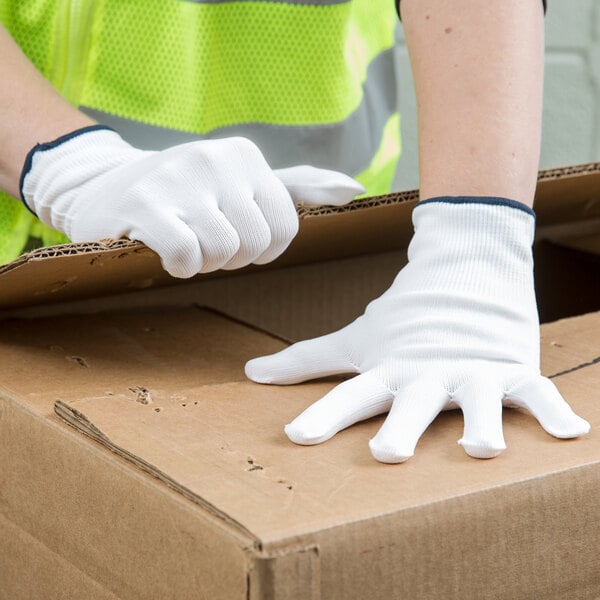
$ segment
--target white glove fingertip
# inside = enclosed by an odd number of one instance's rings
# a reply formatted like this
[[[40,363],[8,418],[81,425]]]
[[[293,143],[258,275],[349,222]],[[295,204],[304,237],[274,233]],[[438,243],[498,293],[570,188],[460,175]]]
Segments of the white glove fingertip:
[[[557,388],[551,380],[538,374],[534,374],[509,390],[506,395],[507,400],[529,410],[540,423],[546,432],[555,437],[563,439],[573,438],[590,433],[590,424],[576,414],[562,396]]]
[[[189,265],[186,267],[185,265],[179,264],[170,265],[161,260],[162,265],[164,270],[168,272],[172,277],[180,279],[188,279],[192,277],[198,273],[197,268],[192,267]]]
[[[457,443],[462,446],[467,454],[473,458],[486,459],[495,458],[505,450],[506,450],[506,444],[502,441],[501,443],[499,440],[493,441],[483,439],[473,440],[468,440],[463,437]]]
[[[283,428],[288,438],[294,443],[301,445],[312,445],[319,444],[333,437],[337,431],[333,430],[319,430],[321,429],[312,422],[312,427],[303,426],[298,423],[298,419],[297,419]]]
[[[290,424],[285,429],[287,435],[293,442],[301,444],[316,444],[328,440],[340,431],[358,422],[388,411],[392,401],[392,393],[371,374],[365,373],[339,384],[320,399],[309,407]]]
[[[331,368],[327,369],[316,361],[308,358],[304,361],[302,357],[291,348],[273,355],[252,359],[245,364],[245,373],[248,378],[257,383],[287,385],[298,383],[308,380],[348,371],[348,369],[338,363],[332,363]]]
[[[188,279],[198,274],[201,261],[198,256],[190,255],[174,260],[166,260],[161,258],[161,263],[165,271],[167,271],[172,277],[180,279]]]
[[[496,457],[506,449],[502,425],[502,402],[503,394],[501,385],[491,373],[481,372],[470,379],[453,393],[452,398],[460,407],[463,413],[464,423],[464,429],[463,436],[458,442],[469,456],[484,459]]]
[[[267,264],[273,261],[281,255],[289,246],[295,234],[289,236],[288,241],[273,244],[263,253],[259,257],[252,261],[255,265],[262,265]]]
[[[401,449],[392,444],[386,444],[383,440],[379,440],[377,435],[369,441],[369,446],[372,455],[378,462],[390,464],[397,464],[405,462],[414,455],[414,448],[412,449],[405,448]]]
[[[448,393],[442,384],[436,381],[418,380],[396,391],[392,407],[384,423],[378,432],[369,443],[372,454],[376,460],[386,463],[399,463],[404,462],[414,455],[416,445],[427,428],[448,401]]]
[[[348,358],[339,350],[340,346],[336,333],[299,342],[275,354],[256,358],[247,362],[245,368],[246,375],[252,380],[258,383],[279,384],[290,384],[299,383],[307,380],[340,373],[355,372],[356,368],[350,363]]]
[[[569,439],[574,438],[588,434],[591,428],[590,423],[584,419],[573,413],[572,417],[568,419],[564,419],[557,427],[555,424],[551,425],[548,424],[543,427],[548,433],[557,438],[564,439]]]
[[[146,231],[131,230],[129,238],[138,240],[145,244],[159,256],[163,267],[171,276],[178,278],[189,278],[197,274],[202,267],[203,257],[197,237],[184,223],[173,218],[172,222],[164,221],[161,226],[155,224],[156,232],[149,225]]]
[[[257,383],[266,384],[270,384],[274,383],[274,379],[271,373],[271,369],[272,361],[268,359],[272,356],[259,357],[248,361],[245,366],[245,375],[251,380]]]
[[[274,170],[275,175],[284,183],[294,202],[311,206],[328,205],[340,206],[349,203],[357,196],[366,192],[365,188],[357,181],[351,177],[340,172],[317,168],[307,165],[302,165],[285,169]]]

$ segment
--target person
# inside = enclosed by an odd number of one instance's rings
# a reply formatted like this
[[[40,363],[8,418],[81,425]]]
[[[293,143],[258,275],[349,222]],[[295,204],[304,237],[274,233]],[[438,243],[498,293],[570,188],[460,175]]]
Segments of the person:
[[[14,195],[21,192],[24,203],[47,224],[78,240],[125,236],[141,240],[158,252],[166,269],[180,278],[204,271],[267,262],[282,252],[298,228],[291,200],[344,203],[362,189],[341,173],[287,165],[283,172],[271,169],[278,159],[300,163],[316,157],[321,165],[358,174],[344,162],[356,147],[354,115],[363,108],[368,124],[384,124],[362,172],[368,193],[387,179],[397,157],[393,110],[383,121],[367,112],[386,105],[367,93],[375,63],[394,44],[388,2],[300,0],[293,2],[172,2],[186,18],[211,9],[216,38],[207,63],[193,66],[182,88],[170,89],[172,74],[182,77],[182,63],[165,59],[169,51],[143,14],[138,28],[121,20],[104,29],[92,23],[89,38],[73,34],[85,48],[86,69],[75,60],[63,84],[75,105],[82,98],[103,105],[85,114],[72,108],[32,69],[5,32],[0,39],[2,80],[11,82],[2,95],[0,186]],[[479,0],[402,0],[401,11],[417,94],[421,199],[413,214],[415,233],[409,247],[409,262],[382,296],[370,303],[361,317],[338,332],[298,343],[274,355],[248,361],[247,376],[258,383],[286,385],[330,374],[355,373],[285,427],[289,439],[300,444],[319,444],[357,421],[388,412],[384,425],[369,443],[374,458],[382,462],[403,462],[411,456],[423,431],[441,410],[460,407],[464,416],[464,434],[459,442],[472,457],[491,458],[503,451],[502,405],[529,409],[548,433],[561,439],[587,434],[590,424],[573,412],[550,380],[539,371],[539,326],[533,289],[532,246],[535,221],[532,207],[540,149],[543,70],[543,7],[539,0],[507,0],[501,4]],[[217,138],[175,145],[162,150],[140,150],[89,117],[110,120],[119,128],[146,121],[150,135],[175,131],[182,118],[178,102],[182,89],[202,110],[197,133],[208,138],[206,124],[212,119]],[[181,21],[168,38],[175,47],[180,41],[207,49],[202,30],[187,38]],[[114,72],[112,62],[126,61],[133,55],[132,71]],[[157,16],[166,3],[144,3],[144,11]],[[276,140],[267,161],[259,149],[272,136]],[[93,45],[104,37],[120,46],[108,51]],[[325,153],[317,151],[329,132],[336,142]],[[246,39],[259,31],[268,52]],[[247,102],[237,107],[237,89]],[[156,126],[162,117],[174,127]],[[248,134],[228,139],[227,132]],[[160,112],[173,103],[173,113]],[[240,75],[231,69],[239,61]]]

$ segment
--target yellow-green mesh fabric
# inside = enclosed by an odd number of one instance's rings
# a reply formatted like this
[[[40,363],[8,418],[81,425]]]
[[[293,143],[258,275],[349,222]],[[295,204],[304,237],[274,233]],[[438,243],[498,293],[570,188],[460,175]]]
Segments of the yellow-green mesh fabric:
[[[42,240],[42,246],[51,246],[61,244],[69,243],[70,241],[66,235],[51,228],[45,225],[40,221],[34,217],[30,232],[30,236],[34,238]]]
[[[28,239],[31,225],[34,218],[32,214],[25,209],[23,205],[6,194],[0,192],[0,264],[4,264],[16,258],[22,251]]]
[[[31,237],[40,239],[43,245],[47,246],[65,243],[69,241],[66,236],[44,225],[19,201],[0,191],[0,265],[12,261],[21,254]]]
[[[263,122],[292,125],[337,122],[348,116],[360,104],[368,63],[380,52],[392,46],[396,19],[391,0],[357,0],[347,3],[320,6],[264,2],[231,2],[208,4],[170,0],[100,0],[84,2],[62,0],[0,0],[0,17],[29,57],[74,103],[164,127],[201,133],[234,123]],[[57,62],[65,63],[73,73],[67,73]],[[73,81],[73,76],[79,74],[83,81]]]
[[[381,142],[378,150],[367,169],[355,177],[365,188],[367,192],[364,196],[378,195],[385,194],[390,192],[395,175],[401,151],[400,120],[400,116],[397,112],[389,118],[384,128]]]
[[[393,45],[394,18],[382,19],[378,14],[393,14],[393,8],[388,0],[357,0],[350,3],[322,6],[261,2],[228,2],[221,5],[151,0],[146,2],[100,2],[87,66],[88,78],[81,92],[80,104],[165,127],[202,133],[234,123],[261,122],[294,125],[336,122],[345,118],[360,104],[367,65],[378,52]]]

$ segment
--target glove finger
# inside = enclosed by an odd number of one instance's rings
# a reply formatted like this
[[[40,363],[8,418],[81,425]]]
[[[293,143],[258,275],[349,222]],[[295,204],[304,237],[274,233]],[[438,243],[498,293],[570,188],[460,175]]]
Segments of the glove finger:
[[[536,374],[506,392],[506,397],[510,402],[527,409],[538,420],[545,431],[558,438],[571,438],[587,434],[590,429],[590,425],[587,421],[576,415],[550,379]]]
[[[168,258],[163,261],[163,265],[172,275],[171,269],[182,274],[174,276],[181,277],[190,277],[200,272],[205,273],[219,269],[235,255],[239,248],[239,238],[236,231],[219,209],[216,198],[207,192],[198,197],[197,183],[184,177],[178,176],[178,171],[166,171],[163,178],[152,178],[137,184],[130,190],[124,200],[124,204],[137,209],[136,216],[137,226],[133,228],[148,239],[137,238],[153,249],[158,248],[162,259],[164,253],[168,251]],[[194,248],[194,260],[189,255],[190,248]]]
[[[211,272],[221,268],[235,257],[240,247],[240,239],[234,227],[217,207],[207,203],[193,207],[201,210],[194,210],[190,208],[181,218],[185,220],[198,239],[202,253],[203,259],[198,268],[198,272],[203,273]]]
[[[382,427],[369,443],[372,455],[377,460],[384,463],[400,463],[405,461],[413,455],[417,442],[430,424],[441,411],[449,400],[449,395],[442,385],[425,381],[418,381],[396,392],[392,407]]]
[[[239,239],[239,249],[235,254],[222,268],[226,270],[232,270],[240,268],[253,262],[269,248],[271,241],[271,230],[261,210],[250,193],[245,194],[241,191],[226,198],[222,198],[219,202],[220,210],[235,230]]]
[[[269,178],[265,178],[261,186],[255,191],[254,200],[261,212],[270,230],[270,242],[268,246],[253,262],[257,264],[265,264],[274,260],[287,248],[297,233],[299,226],[298,215],[290,195],[281,181],[269,173]]]
[[[285,427],[285,433],[292,442],[303,445],[311,445],[320,443],[329,439],[337,433],[353,424],[385,412],[390,408],[393,398],[393,393],[373,376],[367,373],[355,377],[340,384],[319,400],[312,405]]]
[[[171,276],[179,278],[189,278],[198,273],[203,263],[203,257],[198,238],[188,225],[172,214],[166,212],[160,220],[156,219],[146,222],[143,229],[137,227],[132,229],[127,235],[132,239],[141,241],[160,256],[162,266]]]
[[[339,331],[325,336],[299,342],[277,353],[253,359],[247,362],[245,368],[246,375],[252,380],[259,383],[278,384],[292,384],[316,378],[342,373],[357,373],[357,367],[351,363],[338,336]]]
[[[472,379],[458,389],[453,395],[453,400],[461,407],[464,418],[464,431],[463,436],[458,442],[470,456],[477,458],[493,458],[506,449],[502,428],[502,401],[503,393],[500,385],[489,378],[483,378]]]
[[[311,206],[326,205],[334,205],[339,206],[349,203],[355,196],[365,193],[365,188],[354,179],[340,172],[317,168],[307,165],[303,165],[290,168],[274,170],[275,175],[284,183],[294,202],[301,203]]]

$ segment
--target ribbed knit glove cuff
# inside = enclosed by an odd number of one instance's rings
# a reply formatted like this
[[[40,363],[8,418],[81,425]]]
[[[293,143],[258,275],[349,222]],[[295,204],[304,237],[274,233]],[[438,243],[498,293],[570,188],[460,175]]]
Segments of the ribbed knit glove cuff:
[[[405,307],[401,323],[406,331],[407,320],[414,318],[416,327],[431,327],[436,333],[435,346],[456,346],[454,358],[488,359],[524,363],[537,369],[539,361],[539,326],[534,290],[532,246],[535,227],[535,213],[523,204],[502,198],[439,197],[422,202],[413,210],[414,235],[408,250],[409,264],[400,273],[387,295],[399,295],[398,302]],[[447,326],[436,326],[429,320],[443,318]]]
[[[134,148],[122,139],[119,134],[110,128],[102,125],[87,126],[60,137],[51,142],[38,144],[28,153],[21,176],[20,189],[23,202],[42,222],[72,237],[69,225],[71,216],[76,210],[75,201],[78,195],[85,195],[85,190],[95,186],[99,177],[149,153]]]

